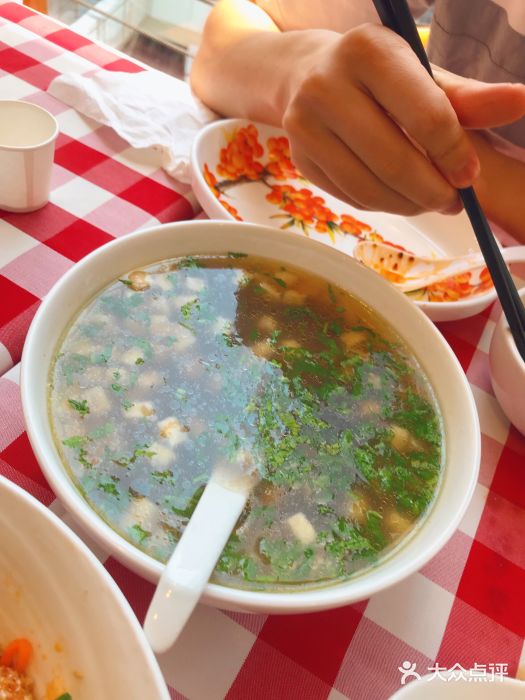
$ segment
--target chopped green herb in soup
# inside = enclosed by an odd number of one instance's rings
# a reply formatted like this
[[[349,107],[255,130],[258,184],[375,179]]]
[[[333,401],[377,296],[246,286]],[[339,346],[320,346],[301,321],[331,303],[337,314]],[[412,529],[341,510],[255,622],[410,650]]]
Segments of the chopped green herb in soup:
[[[62,341],[51,375],[50,407],[56,439],[67,467],[84,498],[115,530],[151,556],[166,561],[185,528],[214,467],[241,458],[260,478],[217,566],[213,580],[227,585],[278,590],[295,585],[319,585],[350,576],[375,562],[413,528],[432,501],[440,475],[442,452],[440,419],[430,387],[411,354],[385,322],[356,299],[315,275],[265,259],[232,253],[225,256],[176,259],[131,272],[103,291],[80,313]]]

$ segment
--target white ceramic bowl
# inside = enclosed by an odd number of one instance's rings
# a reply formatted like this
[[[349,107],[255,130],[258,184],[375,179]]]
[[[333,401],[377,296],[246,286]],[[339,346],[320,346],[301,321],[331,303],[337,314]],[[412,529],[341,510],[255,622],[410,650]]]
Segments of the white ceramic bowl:
[[[71,530],[56,516],[32,497],[7,479],[0,477],[0,529],[2,533],[0,548],[0,644],[4,645],[15,638],[26,637],[33,643],[34,653],[28,672],[34,680],[37,697],[44,697],[47,684],[58,677],[62,678],[67,689],[75,700],[112,700],[123,698],[127,700],[169,700],[169,694],[156,660],[129,605],[113,580],[99,561]]]
[[[73,485],[62,464],[52,438],[47,408],[48,372],[60,337],[76,313],[95,293],[128,271],[169,257],[238,251],[276,259],[319,274],[377,309],[410,345],[433,386],[443,414],[446,461],[439,493],[424,523],[396,553],[377,567],[349,581],[320,589],[290,593],[254,592],[209,584],[202,601],[227,609],[266,612],[302,612],[336,607],[365,598],[418,570],[444,545],[456,528],[470,500],[477,478],[480,455],[480,436],[476,408],[468,383],[454,354],[430,321],[407,299],[379,276],[356,261],[324,245],[294,234],[249,224],[209,221],[196,221],[167,225],[140,231],[117,240],[93,252],[68,272],[47,296],[36,315],[27,337],[22,362],[22,398],[29,437],[41,466],[52,488],[79,522],[120,561],[151,581],[158,581],[163,565],[118,536],[87,504]]]
[[[500,405],[507,417],[521,433],[525,436],[525,363],[518,352],[504,314],[502,314],[496,327],[492,338],[489,353],[490,372],[493,390]],[[521,297],[525,302],[525,287],[519,291]]]

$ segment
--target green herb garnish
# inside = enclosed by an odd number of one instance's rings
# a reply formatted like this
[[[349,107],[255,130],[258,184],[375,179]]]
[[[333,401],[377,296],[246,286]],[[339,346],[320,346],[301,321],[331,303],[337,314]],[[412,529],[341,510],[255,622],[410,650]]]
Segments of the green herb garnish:
[[[83,445],[88,441],[88,437],[76,435],[66,439],[62,440],[62,444],[68,447],[75,448],[81,447]]]
[[[72,399],[68,399],[68,403],[70,404],[72,408],[79,412],[82,417],[90,413],[90,410],[88,405],[87,400],[83,400],[79,401]]]

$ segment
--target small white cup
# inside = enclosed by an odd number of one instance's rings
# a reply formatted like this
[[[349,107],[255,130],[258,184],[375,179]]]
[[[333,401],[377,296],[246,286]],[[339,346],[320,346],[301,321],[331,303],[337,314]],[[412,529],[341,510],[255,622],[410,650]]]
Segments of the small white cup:
[[[58,133],[58,124],[55,118],[46,110],[36,105],[26,102],[13,100],[0,100],[0,208],[8,211],[19,212],[28,212],[36,210],[45,205],[49,198],[51,177],[55,144]]]

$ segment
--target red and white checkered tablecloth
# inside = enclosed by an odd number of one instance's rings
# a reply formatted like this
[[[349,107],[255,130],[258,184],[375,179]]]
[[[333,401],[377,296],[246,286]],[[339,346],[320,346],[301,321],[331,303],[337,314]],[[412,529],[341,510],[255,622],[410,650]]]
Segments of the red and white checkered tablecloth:
[[[188,187],[169,178],[160,167],[158,154],[151,149],[134,150],[110,129],[82,116],[47,93],[48,84],[61,73],[88,73],[101,68],[122,71],[138,71],[144,68],[115,54],[49,19],[14,2],[0,2],[0,99],[22,99],[47,108],[58,119],[60,134],[57,142],[50,203],[43,209],[31,214],[0,213],[0,373],[19,360],[27,329],[41,299],[56,281],[71,265],[96,247],[136,229],[162,222],[193,218],[195,201]]]
[[[490,385],[487,353],[499,306],[486,313],[461,322],[441,324],[442,331],[458,357],[470,381],[480,414],[483,447],[481,475],[471,506],[452,540],[424,569],[394,587],[366,601],[334,611],[298,616],[255,616],[227,613],[200,605],[174,649],[159,659],[173,698],[205,700],[386,700],[400,685],[399,665],[409,660],[421,675],[434,666],[492,669],[499,663],[510,676],[525,675],[525,439],[510,427],[494,399]],[[139,66],[16,3],[0,1],[0,98],[20,98],[43,105],[58,117],[61,133],[57,148],[51,204],[35,214],[0,214],[0,375],[19,358],[27,327],[41,299],[61,274],[88,252],[115,237],[154,223],[193,217],[194,206],[192,194],[162,173],[155,153],[135,151],[108,129],[82,117],[44,92],[51,79],[63,72],[87,72],[99,66],[109,70],[141,70]],[[37,464],[24,429],[16,365],[0,377],[0,471],[58,513],[75,530],[75,524],[54,497]],[[79,532],[106,565],[142,621],[152,593],[152,586],[129,571]]]

